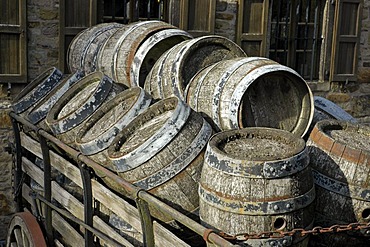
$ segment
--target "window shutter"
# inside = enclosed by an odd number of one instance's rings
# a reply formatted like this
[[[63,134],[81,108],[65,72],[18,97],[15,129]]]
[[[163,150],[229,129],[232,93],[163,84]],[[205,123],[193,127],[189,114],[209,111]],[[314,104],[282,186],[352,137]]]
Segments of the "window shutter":
[[[0,29],[0,82],[14,82],[23,83],[27,82],[27,65],[26,22],[26,0],[4,0],[1,2]]]
[[[63,70],[66,73],[68,73],[68,68],[66,64],[66,54],[69,45],[72,40],[77,34],[83,30],[96,24],[97,22],[97,0],[60,0],[60,27],[59,40],[60,44],[59,53],[59,68]]]
[[[332,50],[331,70],[330,81],[356,81],[357,72],[358,54],[359,43],[361,23],[361,12],[362,7],[361,0],[336,0],[334,23],[333,43]]]
[[[239,8],[237,30],[237,43],[241,46],[248,56],[266,56],[266,37],[268,20],[269,0],[240,0],[239,3]]]
[[[214,34],[215,12],[216,0],[182,0],[180,6],[180,19],[179,28],[185,30],[191,34],[196,37],[198,36],[205,35]]]

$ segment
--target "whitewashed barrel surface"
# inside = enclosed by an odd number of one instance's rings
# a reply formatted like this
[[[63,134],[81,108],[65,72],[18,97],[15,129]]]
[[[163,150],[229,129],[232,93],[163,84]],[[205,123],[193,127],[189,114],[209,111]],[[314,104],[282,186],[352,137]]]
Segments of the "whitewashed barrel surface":
[[[98,163],[114,171],[115,170],[110,164],[107,152],[108,147],[112,143],[115,136],[138,115],[151,105],[152,100],[151,96],[141,88],[137,87],[133,87],[119,93],[113,98],[111,100],[107,101],[84,122],[76,137],[76,144],[80,151]]]
[[[204,225],[217,229],[231,235],[247,233],[256,233],[279,230],[286,231],[296,228],[308,228],[313,226],[313,203],[315,195],[311,171],[308,166],[309,162],[304,140],[287,131],[276,129],[255,127],[220,132],[214,135],[208,143],[199,187],[200,203],[200,217]],[[307,239],[303,238],[284,239],[297,246],[307,246]],[[260,241],[256,244],[267,244],[276,240],[269,239]]]
[[[314,110],[313,97],[311,90],[305,81],[297,72],[270,59],[259,57],[249,57],[245,58],[237,58],[221,61],[198,72],[191,80],[186,90],[186,101],[193,109],[204,114],[211,122],[217,130],[224,130],[241,128],[246,127],[268,127],[282,129],[303,136],[307,131],[312,120]]]
[[[116,136],[108,150],[108,154],[114,166],[117,174],[135,185],[144,189],[157,196],[187,214],[197,210],[199,202],[197,191],[203,159],[204,151],[207,143],[212,133],[212,128],[199,114],[193,111],[189,107],[176,97],[172,97],[159,101],[152,105],[139,115]],[[166,222],[171,220],[164,214],[156,211],[155,216]]]
[[[12,107],[15,113],[24,115],[26,117],[29,112],[34,106],[37,103],[49,94],[52,89],[62,81],[63,74],[60,70],[54,67],[51,67],[41,73],[26,86],[21,91],[13,100]]]
[[[184,91],[191,78],[200,70],[214,63],[227,59],[238,57],[245,57],[246,55],[240,47],[227,38],[215,35],[208,35],[181,42],[165,53],[162,56],[155,64],[151,72],[147,77],[144,87],[153,95],[154,98],[165,98],[174,95],[184,100]],[[154,90],[148,90],[154,87],[158,87],[159,93]],[[152,86],[152,85],[158,84],[158,86]]]
[[[124,89],[123,85],[116,84],[111,79],[100,72],[93,72],[86,76],[71,87],[67,91],[52,107],[46,117],[46,123],[54,134],[63,141],[68,144],[75,145],[75,140],[77,132],[82,126],[81,124],[106,101],[114,97],[116,94]]]
[[[315,126],[307,142],[311,161],[310,162],[313,172],[317,193],[316,211],[317,215],[316,218],[318,222],[323,222],[327,225],[339,223],[370,222],[370,187],[369,183],[370,177],[370,129],[368,126],[347,122],[335,120],[321,120]]]

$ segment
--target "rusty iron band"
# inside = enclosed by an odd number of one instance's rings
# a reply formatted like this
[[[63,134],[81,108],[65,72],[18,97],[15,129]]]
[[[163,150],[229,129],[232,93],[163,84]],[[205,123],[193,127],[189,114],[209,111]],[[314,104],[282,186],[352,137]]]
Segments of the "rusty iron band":
[[[190,145],[189,145],[185,151],[168,165],[164,168],[153,174],[145,178],[134,183],[133,184],[144,189],[149,190],[158,186],[168,181],[172,178],[178,174],[183,170],[196,158],[206,145],[208,141],[212,134],[212,129],[210,125],[203,119],[203,125],[201,129]]]
[[[316,170],[312,169],[313,176],[315,184],[327,190],[347,197],[370,202],[370,189],[352,185],[338,181],[321,173]]]
[[[202,183],[199,187],[199,194],[200,198],[208,204],[216,208],[230,212],[246,215],[272,215],[288,213],[304,208],[308,206],[312,203],[315,198],[315,190],[314,185],[310,190],[303,194],[296,197],[283,200],[276,201],[260,202],[243,202],[239,200],[227,199],[216,196],[215,194],[204,189]]]
[[[241,160],[231,159],[223,159],[219,158],[217,154],[212,149],[208,146],[205,161],[211,167],[223,172],[233,175],[255,178],[270,178],[270,179],[283,177],[291,175],[303,170],[308,166],[309,162],[308,153],[307,155],[306,148],[299,153],[289,158],[275,161],[268,161],[257,163],[257,162]]]

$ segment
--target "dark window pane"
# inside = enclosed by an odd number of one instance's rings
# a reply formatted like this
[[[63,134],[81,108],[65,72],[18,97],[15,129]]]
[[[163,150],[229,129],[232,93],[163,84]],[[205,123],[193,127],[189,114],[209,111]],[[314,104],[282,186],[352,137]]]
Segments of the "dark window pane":
[[[357,21],[358,7],[358,3],[343,3],[342,8],[342,15],[344,18],[341,22],[340,31],[340,35],[356,35],[357,33]]]
[[[0,63],[0,74],[20,74],[20,54],[19,39],[19,35],[15,34],[4,34],[0,33],[0,52],[1,56]]]
[[[1,24],[8,24],[19,25],[19,0],[2,0],[0,4],[1,4],[1,8],[0,21]]]
[[[346,43],[342,42],[344,43],[340,43],[339,47],[338,58],[338,62],[336,74],[353,74],[354,72],[354,61],[355,47],[355,43]]]
[[[243,33],[262,33],[263,25],[263,8],[264,0],[246,0],[245,2],[244,0],[243,21]]]

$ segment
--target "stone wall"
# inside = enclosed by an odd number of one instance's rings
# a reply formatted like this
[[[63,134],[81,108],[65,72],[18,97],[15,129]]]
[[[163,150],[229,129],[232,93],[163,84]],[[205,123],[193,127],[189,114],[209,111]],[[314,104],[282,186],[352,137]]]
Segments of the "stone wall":
[[[4,90],[3,85],[0,85],[0,158],[0,200],[0,240],[5,239],[6,233],[6,226],[8,225],[11,215],[15,210],[15,205],[13,201],[12,191],[12,155],[8,154],[5,150],[8,146],[9,142],[13,142],[12,127],[9,115],[8,114],[10,110],[10,101],[8,97],[7,98],[6,87]]]
[[[216,35],[220,35],[228,38],[234,41],[236,40],[236,28],[237,18],[238,4],[238,0],[217,0],[216,3],[215,26],[215,33]]]
[[[27,30],[28,40],[28,82],[47,69],[53,66],[58,66],[59,44],[58,36],[59,34],[59,0],[27,0],[27,18],[28,26]]]

